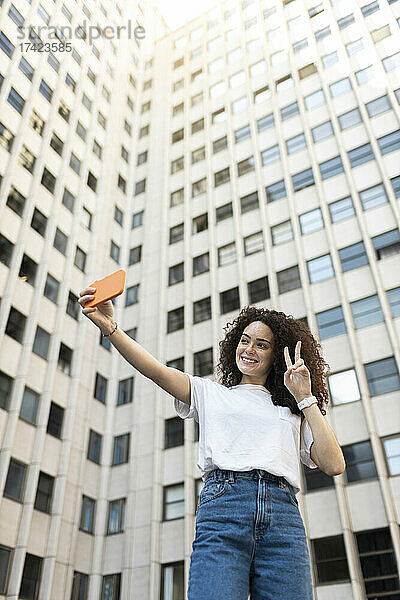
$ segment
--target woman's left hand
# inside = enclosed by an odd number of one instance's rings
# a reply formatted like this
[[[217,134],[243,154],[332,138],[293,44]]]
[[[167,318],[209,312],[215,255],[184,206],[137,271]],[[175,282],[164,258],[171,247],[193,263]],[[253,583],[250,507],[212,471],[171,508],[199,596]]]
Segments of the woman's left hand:
[[[284,349],[284,354],[287,370],[284,374],[284,383],[287,388],[294,397],[298,404],[302,399],[312,395],[311,388],[311,380],[310,373],[307,367],[305,366],[304,361],[300,356],[301,345],[301,341],[298,341],[295,348],[295,363],[292,364],[288,348],[287,345]]]

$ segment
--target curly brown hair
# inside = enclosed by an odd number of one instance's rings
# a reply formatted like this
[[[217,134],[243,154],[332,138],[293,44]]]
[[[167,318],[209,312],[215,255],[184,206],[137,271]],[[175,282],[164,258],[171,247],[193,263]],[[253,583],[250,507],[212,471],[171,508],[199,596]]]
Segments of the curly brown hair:
[[[242,378],[242,374],[236,363],[236,350],[244,329],[252,322],[259,321],[267,325],[272,330],[274,337],[274,358],[273,365],[266,379],[265,386],[271,393],[274,405],[288,406],[293,414],[304,416],[297,406],[297,402],[284,384],[284,374],[287,369],[284,357],[284,346],[288,347],[290,355],[293,359],[296,342],[301,339],[301,356],[310,372],[312,388],[312,394],[317,398],[320,411],[325,416],[324,403],[329,404],[329,395],[327,383],[327,377],[330,373],[330,368],[321,355],[321,345],[312,334],[306,323],[282,312],[261,308],[245,306],[233,322],[228,322],[224,328],[225,338],[219,342],[220,354],[220,361],[216,367],[217,377],[220,383],[228,388],[239,384]]]

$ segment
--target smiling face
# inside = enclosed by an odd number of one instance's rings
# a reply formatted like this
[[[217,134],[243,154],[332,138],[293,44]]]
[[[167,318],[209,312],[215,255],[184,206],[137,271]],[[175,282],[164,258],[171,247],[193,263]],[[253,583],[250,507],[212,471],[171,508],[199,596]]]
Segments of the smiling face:
[[[274,343],[274,337],[271,328],[260,321],[254,321],[244,329],[236,350],[236,364],[242,374],[241,384],[251,384],[264,385],[268,374],[273,365],[274,353],[273,355]]]

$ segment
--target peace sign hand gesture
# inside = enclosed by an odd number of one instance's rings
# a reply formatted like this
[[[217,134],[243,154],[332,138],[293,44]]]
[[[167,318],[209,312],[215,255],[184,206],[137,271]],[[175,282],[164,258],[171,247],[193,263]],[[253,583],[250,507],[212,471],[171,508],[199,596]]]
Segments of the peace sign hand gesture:
[[[287,370],[284,374],[284,383],[287,388],[294,397],[298,403],[303,399],[312,395],[311,388],[311,381],[309,369],[304,365],[304,360],[300,357],[301,341],[298,341],[295,348],[295,363],[292,364],[288,348],[287,345],[284,349],[284,354]]]

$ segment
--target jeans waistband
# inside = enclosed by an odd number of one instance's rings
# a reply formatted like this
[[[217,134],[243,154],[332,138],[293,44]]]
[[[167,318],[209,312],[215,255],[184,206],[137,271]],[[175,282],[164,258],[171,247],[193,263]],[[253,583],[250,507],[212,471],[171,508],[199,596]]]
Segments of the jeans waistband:
[[[225,470],[217,468],[213,470],[206,474],[205,481],[209,481],[211,479],[218,481],[227,481],[234,482],[237,477],[243,477],[255,479],[257,480],[261,478],[269,482],[278,484],[282,482],[288,483],[284,477],[273,474],[261,469],[254,469],[250,471],[241,471]]]

